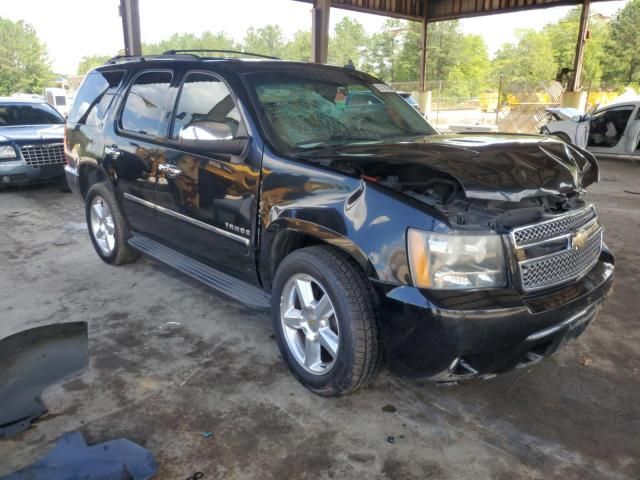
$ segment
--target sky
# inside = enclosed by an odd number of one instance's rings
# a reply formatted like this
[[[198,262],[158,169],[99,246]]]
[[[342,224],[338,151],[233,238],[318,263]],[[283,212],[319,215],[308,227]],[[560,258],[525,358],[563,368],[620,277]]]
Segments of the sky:
[[[33,25],[42,41],[47,45],[50,60],[55,73],[74,74],[81,57],[87,55],[115,55],[123,46],[121,20],[118,13],[119,0],[3,0],[0,16],[16,21],[23,20]],[[311,26],[311,4],[289,0],[193,0],[140,0],[142,38],[144,42],[156,42],[175,33],[200,33],[204,31],[225,31],[237,40],[242,40],[247,28],[275,24],[280,24],[288,38],[297,30],[309,30]],[[558,21],[571,7],[555,7],[553,8],[465,19],[461,21],[463,32],[483,35],[492,56],[504,42],[514,41],[517,29],[528,28],[540,29],[547,23]],[[385,17],[364,14],[333,8],[330,16],[331,28],[345,16],[357,19],[369,33],[379,31]],[[623,7],[626,0],[592,3],[592,13],[611,15]]]

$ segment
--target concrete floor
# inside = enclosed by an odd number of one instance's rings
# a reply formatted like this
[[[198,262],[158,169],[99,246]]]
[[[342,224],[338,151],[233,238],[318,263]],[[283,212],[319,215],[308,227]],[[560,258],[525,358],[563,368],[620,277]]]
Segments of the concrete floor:
[[[249,310],[148,259],[117,269],[99,261],[86,234],[81,204],[76,198],[53,187],[37,187],[0,192],[0,337],[40,324],[78,320],[89,321],[91,366],[80,376],[48,389],[43,397],[51,412],[31,429],[10,440],[0,442],[0,475],[22,467],[47,452],[62,433],[80,430],[91,444],[124,436],[154,451],[160,466],[160,479],[181,479],[201,470],[207,478],[298,478],[499,479],[640,479],[640,331],[638,327],[640,203],[639,189],[640,170],[634,165],[602,162],[602,181],[590,193],[607,228],[606,240],[618,256],[615,292],[598,318],[578,341],[536,366],[491,379],[447,388],[381,375],[371,388],[341,399],[325,399],[310,394],[293,379],[279,357],[267,313]],[[214,432],[211,438],[202,438],[202,431]]]

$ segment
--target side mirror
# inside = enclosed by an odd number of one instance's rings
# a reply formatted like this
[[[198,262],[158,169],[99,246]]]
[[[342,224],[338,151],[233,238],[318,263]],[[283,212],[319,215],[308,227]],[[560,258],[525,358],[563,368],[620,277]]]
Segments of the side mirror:
[[[240,155],[245,151],[251,139],[245,137],[236,138],[217,140],[181,140],[179,144],[186,148],[202,154],[223,154],[235,156]]]
[[[233,138],[233,134],[230,127],[226,124],[221,122],[207,121],[199,122],[185,126],[180,132],[179,137],[181,143],[186,140],[228,140]]]
[[[572,116],[571,119],[573,122],[577,122],[578,123],[582,121],[583,120],[583,116],[579,115],[574,115],[576,116]]]

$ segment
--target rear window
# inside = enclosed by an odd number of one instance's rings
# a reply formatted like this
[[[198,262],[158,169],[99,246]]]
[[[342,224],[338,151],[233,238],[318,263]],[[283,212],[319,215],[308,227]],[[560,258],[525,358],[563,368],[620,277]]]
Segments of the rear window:
[[[104,117],[118,88],[121,83],[124,76],[124,71],[92,71],[85,79],[76,97],[68,117],[69,122],[74,123],[81,123],[94,126],[97,126]]]
[[[61,106],[65,106],[66,104],[66,97],[62,96],[57,96],[56,95],[55,100],[56,105]]]
[[[135,133],[156,137],[162,136],[163,115],[167,110],[172,73],[165,71],[149,71],[141,74],[136,78],[127,95],[121,117],[121,129]]]
[[[54,124],[64,124],[64,118],[50,106],[45,104],[0,104],[0,127],[5,126],[35,125]]]

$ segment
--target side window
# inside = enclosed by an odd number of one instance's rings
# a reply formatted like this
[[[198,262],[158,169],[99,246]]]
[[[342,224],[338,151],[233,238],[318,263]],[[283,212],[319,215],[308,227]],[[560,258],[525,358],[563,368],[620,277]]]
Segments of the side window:
[[[192,72],[187,75],[181,89],[173,123],[172,138],[179,141],[184,140],[218,140],[231,139],[237,136],[241,123],[241,117],[226,84],[213,75],[199,72]]]
[[[132,132],[157,137],[163,136],[162,128],[163,120],[169,97],[169,89],[172,77],[172,72],[153,72],[141,73],[135,80],[127,95],[122,112],[120,123],[122,129]]]
[[[92,71],[85,79],[76,97],[68,117],[69,122],[74,123],[81,123],[93,126],[97,126],[104,117],[109,106],[124,76],[124,71]]]

